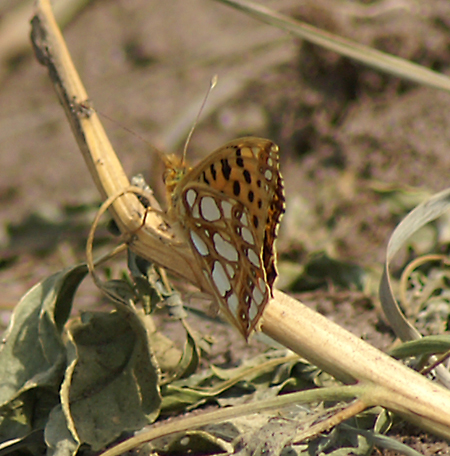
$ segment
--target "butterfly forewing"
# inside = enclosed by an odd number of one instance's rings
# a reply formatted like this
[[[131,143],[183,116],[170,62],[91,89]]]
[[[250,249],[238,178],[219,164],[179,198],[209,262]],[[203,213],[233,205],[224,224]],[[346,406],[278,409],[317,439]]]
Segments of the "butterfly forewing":
[[[187,173],[174,189],[172,200],[174,210],[197,260],[226,315],[247,339],[255,328],[272,293],[272,285],[277,275],[274,244],[280,219],[284,209],[284,197],[282,181],[278,167],[278,147],[269,140],[254,138],[243,138],[231,142],[216,151]]]

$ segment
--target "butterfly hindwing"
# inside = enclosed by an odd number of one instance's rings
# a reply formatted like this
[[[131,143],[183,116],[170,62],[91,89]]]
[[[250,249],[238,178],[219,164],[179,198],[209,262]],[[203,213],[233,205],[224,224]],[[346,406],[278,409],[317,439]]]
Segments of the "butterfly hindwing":
[[[263,248],[256,243],[257,231],[251,224],[247,208],[239,201],[233,198],[225,197],[222,193],[200,183],[193,183],[187,187],[182,198],[186,212],[189,216],[185,218],[184,229],[199,264],[226,314],[241,331],[245,337],[253,330],[269,298],[270,291],[267,285],[262,256]]]

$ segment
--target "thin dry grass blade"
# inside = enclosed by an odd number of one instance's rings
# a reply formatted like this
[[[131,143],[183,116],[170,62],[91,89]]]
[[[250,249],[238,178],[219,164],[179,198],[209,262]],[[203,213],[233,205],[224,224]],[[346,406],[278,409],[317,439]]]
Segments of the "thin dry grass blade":
[[[292,19],[284,15],[247,0],[215,0],[240,10],[260,20],[289,32],[301,38],[352,59],[360,63],[389,74],[440,90],[450,91],[450,78],[404,59],[387,54],[372,48],[322,30],[303,22]]]

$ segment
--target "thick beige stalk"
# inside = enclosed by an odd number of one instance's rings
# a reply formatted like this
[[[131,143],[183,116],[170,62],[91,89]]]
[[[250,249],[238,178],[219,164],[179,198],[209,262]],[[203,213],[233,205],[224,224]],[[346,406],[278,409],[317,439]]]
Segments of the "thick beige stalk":
[[[274,297],[265,310],[262,325],[263,332],[274,339],[346,383],[366,382],[377,386],[374,390],[367,388],[370,396],[361,398],[367,405],[380,405],[400,414],[420,427],[450,439],[450,391],[434,383],[385,354],[294,299],[277,290]]]

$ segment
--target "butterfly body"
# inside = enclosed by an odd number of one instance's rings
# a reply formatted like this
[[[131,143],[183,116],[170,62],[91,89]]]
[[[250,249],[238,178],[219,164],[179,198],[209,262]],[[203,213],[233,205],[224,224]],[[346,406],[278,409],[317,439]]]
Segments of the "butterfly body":
[[[211,154],[191,169],[168,160],[166,164],[165,182],[170,199],[170,206],[167,214],[169,222],[173,221],[178,224],[185,239],[190,245],[197,262],[211,287],[222,309],[230,321],[236,326],[246,339],[255,329],[267,303],[272,296],[272,287],[277,275],[274,242],[276,238],[280,219],[284,211],[284,196],[283,185],[278,165],[278,147],[271,141],[259,138],[247,137],[231,141]]]

